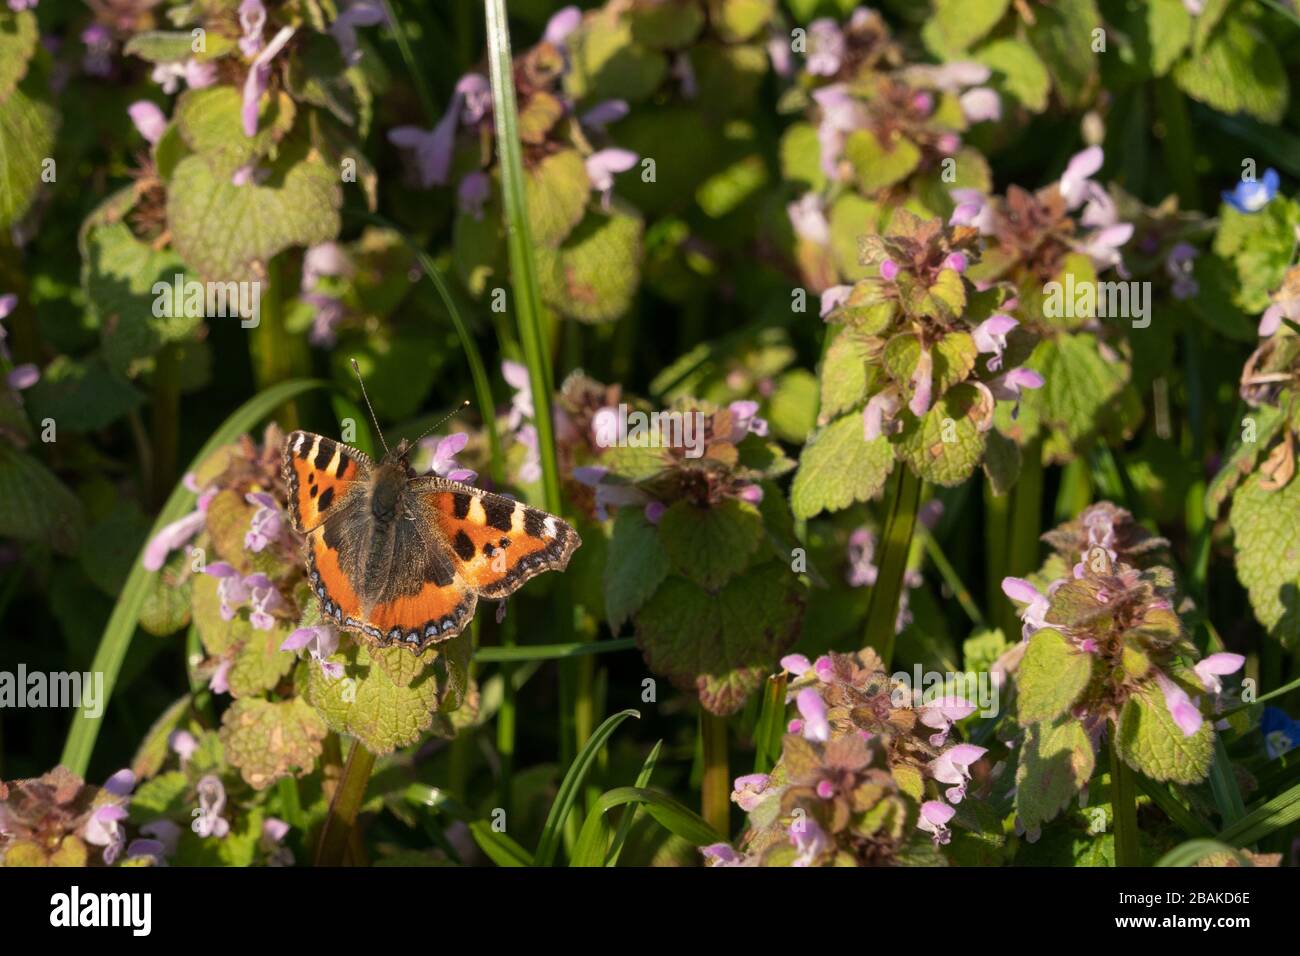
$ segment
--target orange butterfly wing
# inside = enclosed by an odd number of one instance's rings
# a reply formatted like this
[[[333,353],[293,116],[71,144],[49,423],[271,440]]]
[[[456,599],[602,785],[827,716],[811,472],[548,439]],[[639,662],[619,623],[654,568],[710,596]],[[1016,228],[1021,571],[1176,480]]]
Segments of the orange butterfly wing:
[[[330,511],[339,507],[354,481],[368,480],[373,464],[364,453],[319,435],[302,431],[295,431],[286,437],[282,461],[282,475],[288,490],[289,513],[295,530],[306,533],[320,526]]]
[[[508,596],[533,577],[547,570],[564,570],[572,554],[581,544],[581,539],[573,528],[563,520],[513,499],[445,479],[429,477],[416,480],[425,504],[442,536],[450,546],[457,576],[482,597],[497,599]]]

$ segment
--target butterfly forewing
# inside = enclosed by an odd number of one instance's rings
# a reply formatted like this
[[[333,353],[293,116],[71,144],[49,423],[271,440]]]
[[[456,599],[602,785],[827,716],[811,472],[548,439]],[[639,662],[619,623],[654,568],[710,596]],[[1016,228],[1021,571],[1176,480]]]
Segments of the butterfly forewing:
[[[295,431],[286,437],[282,463],[282,474],[287,487],[290,518],[296,530],[305,533],[321,525],[331,513],[341,511],[356,482],[364,483],[371,478],[372,463],[364,453],[325,437],[302,431]]]

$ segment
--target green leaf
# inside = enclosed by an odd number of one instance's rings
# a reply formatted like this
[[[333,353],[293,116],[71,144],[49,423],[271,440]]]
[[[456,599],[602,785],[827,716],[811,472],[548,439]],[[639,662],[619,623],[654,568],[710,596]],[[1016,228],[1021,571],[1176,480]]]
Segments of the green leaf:
[[[0,220],[0,229],[5,229],[23,216],[36,193],[44,168],[44,161],[52,156],[59,115],[35,81],[44,79],[33,75],[27,77],[0,102]]]
[[[168,192],[167,221],[177,253],[206,280],[217,281],[259,281],[260,267],[278,253],[293,246],[310,246],[332,239],[338,234],[341,193],[337,175],[314,153],[308,154],[304,145],[285,144],[277,158],[254,176],[269,172],[267,178],[238,187],[230,182],[235,169],[226,158],[194,154],[178,162]]]
[[[469,823],[469,830],[478,847],[499,867],[522,867],[534,865],[532,855],[523,847],[503,832],[496,832],[488,821],[476,820]]]
[[[5,442],[0,442],[0,538],[9,538],[34,544],[50,543],[62,553],[75,553],[84,530],[84,520],[81,502],[63,483],[38,460]]]
[[[1017,673],[1018,703],[1018,721],[1024,726],[1052,720],[1066,713],[1080,697],[1090,681],[1093,667],[1093,656],[1075,649],[1063,635],[1051,628],[1042,628],[1032,635]]]
[[[820,414],[828,420],[859,405],[868,397],[868,370],[865,340],[847,328],[831,328],[828,334],[834,335],[824,354],[820,374]]]
[[[696,689],[705,708],[720,716],[737,711],[775,665],[778,658],[794,639],[802,610],[802,592],[797,578],[785,562],[773,561],[751,569],[735,578],[716,594],[705,590],[685,579],[671,575],[636,617],[637,640],[652,671],[666,675],[680,687]]]
[[[279,681],[292,670],[297,657],[291,652],[281,651],[280,647],[293,629],[287,626],[278,626],[268,631],[253,629],[247,641],[238,651],[228,675],[231,696],[237,699],[258,695],[275,688]]]
[[[882,436],[870,442],[865,440],[863,421],[861,415],[851,414],[838,419],[812,437],[803,452],[791,488],[791,504],[796,518],[809,518],[824,510],[838,511],[856,502],[864,502],[877,496],[883,488],[893,466],[894,454],[887,437]]]
[[[29,63],[36,51],[39,39],[39,32],[36,15],[30,11],[8,11],[0,11],[0,105],[4,102],[26,75]]]
[[[1285,113],[1289,97],[1289,87],[1286,70],[1275,48],[1240,16],[1224,19],[1221,29],[1213,33],[1203,50],[1177,64],[1173,71],[1174,80],[1189,96],[1221,112],[1230,113],[1244,112],[1266,123],[1279,123]]]
[[[1249,859],[1229,845],[1212,839],[1192,839],[1184,842],[1165,853],[1153,866],[1160,867],[1175,867],[1180,868],[1194,866],[1206,857],[1223,854],[1234,860],[1241,866],[1251,866]]]
[[[1252,845],[1288,827],[1300,819],[1300,785],[1296,785],[1262,804],[1231,826],[1219,833],[1219,840],[1232,846],[1241,847]]]
[[[859,189],[865,194],[869,195],[900,182],[908,177],[917,167],[921,159],[921,152],[915,144],[901,135],[897,135],[887,144],[882,144],[870,130],[856,130],[849,134],[844,143],[844,154],[854,169]]]
[[[845,191],[831,205],[829,216],[831,235],[831,249],[836,267],[845,281],[853,282],[875,273],[874,267],[863,265],[859,260],[859,240],[861,236],[875,232],[880,224],[881,206],[851,191]]]
[[[230,38],[212,31],[206,31],[204,38],[205,49],[200,53],[193,52],[194,36],[188,31],[165,31],[154,30],[135,33],[125,44],[124,53],[137,56],[152,63],[169,63],[185,60],[193,56],[199,60],[213,60],[234,49],[235,42]]]
[[[1016,810],[1021,824],[1027,831],[1039,827],[1055,817],[1089,781],[1095,768],[1095,753],[1088,735],[1081,722],[1068,716],[1036,724],[1026,731],[1016,775]]]
[[[1028,29],[1029,39],[1043,61],[1050,66],[1053,81],[1061,100],[1070,106],[1081,106],[1091,94],[1096,75],[1096,57],[1093,51],[1094,31],[1100,29],[1100,16],[1093,0],[1058,0],[1051,5],[1035,10],[1035,21]]]
[[[221,739],[230,763],[239,768],[242,778],[255,789],[264,790],[277,780],[292,773],[303,775],[314,769],[326,734],[326,725],[312,708],[300,698],[278,701],[249,698],[236,701],[223,713]]]
[[[1291,648],[1300,646],[1300,479],[1294,478],[1277,491],[1267,491],[1261,486],[1262,476],[1258,471],[1249,477],[1235,493],[1229,515],[1235,543],[1237,576],[1247,589],[1255,616],[1274,638]]]
[[[821,167],[819,138],[816,127],[808,123],[798,122],[788,127],[782,135],[779,148],[782,179],[804,191],[820,192],[828,181]]]
[[[589,867],[606,865],[606,844],[608,840],[608,826],[604,821],[605,814],[616,807],[641,805],[659,823],[671,833],[695,847],[710,845],[724,840],[704,819],[669,796],[639,786],[618,788],[605,792],[594,804],[585,822],[577,843],[571,865]],[[631,808],[624,813],[631,814]]]
[[[891,440],[896,443],[899,458],[907,463],[919,477],[934,484],[953,487],[967,479],[981,461],[988,432],[981,432],[973,419],[981,402],[980,392],[971,383],[962,383],[948,390],[920,419],[905,413],[903,431]]]
[[[1032,47],[1022,41],[1013,39],[998,39],[983,45],[976,53],[974,59],[987,65],[994,71],[993,86],[999,92],[1015,99],[1031,112],[1040,113],[1046,109],[1051,86],[1051,77],[1047,68]]]
[[[94,431],[119,419],[140,406],[145,399],[120,373],[109,368],[104,357],[95,356],[83,361],[60,355],[44,369],[41,379],[27,394],[32,413],[37,420],[51,419],[61,428],[76,432]]]
[[[100,704],[106,707],[131,640],[153,576],[137,561],[115,606],[100,640],[91,668],[104,674],[104,692]],[[289,399],[323,384],[315,381],[291,380],[268,389],[243,404],[212,434],[186,470],[195,471],[219,447],[231,442]],[[101,723],[98,717],[89,717],[83,709],[75,718],[66,741],[60,763],[80,775],[85,773]],[[150,533],[150,539],[165,526],[181,517],[194,506],[195,494],[179,484],[166,501]]]
[[[570,71],[566,78],[566,88],[576,100],[590,102],[619,97],[634,103],[644,99],[658,89],[668,71],[668,60],[662,53],[645,47],[634,39],[632,20],[617,10],[604,7],[584,18],[583,24],[568,37],[566,46],[570,59]]]
[[[669,559],[661,543],[656,528],[646,520],[640,508],[619,508],[615,517],[604,573],[604,600],[611,631],[616,635],[623,625],[655,592],[669,572]]]
[[[1115,745],[1119,754],[1129,766],[1153,780],[1190,784],[1202,782],[1208,774],[1213,757],[1214,735],[1211,721],[1203,721],[1196,733],[1187,737],[1174,721],[1166,704],[1163,692],[1156,686],[1148,683],[1129,697],[1121,711],[1115,733]]]
[[[565,820],[580,796],[587,775],[594,761],[615,729],[628,717],[640,718],[640,713],[633,709],[626,709],[610,716],[594,731],[567,771],[549,811],[540,837],[534,865],[546,867],[551,865],[557,852]]]
[[[535,241],[548,246],[559,246],[584,217],[591,191],[591,184],[581,155],[574,149],[563,149],[544,158],[528,172],[526,193],[529,219]]]
[[[659,539],[674,571],[709,590],[720,587],[746,568],[763,538],[762,518],[756,506],[733,498],[725,498],[713,507],[700,508],[687,501],[680,501],[669,507],[663,515],[658,526]]]
[[[1046,381],[1043,388],[1022,393],[1022,407],[1060,431],[1071,445],[1078,446],[1099,429],[1101,415],[1109,408],[1126,383],[1129,372],[1125,364],[1108,359],[1101,354],[1098,339],[1090,333],[1061,335],[1040,341],[1027,365],[1039,371]]]
[[[995,430],[990,430],[986,437],[986,446],[983,461],[983,467],[994,494],[1000,496],[1007,494],[1018,479],[1021,467],[1021,454],[1019,446],[1013,441]]]
[[[1164,76],[1191,42],[1193,20],[1182,0],[1151,0],[1140,7],[1145,31],[1143,50],[1147,64],[1153,76]]]
[[[935,0],[934,9],[924,26],[921,34],[927,48],[941,58],[951,57],[967,49],[987,35],[1002,18],[1010,5],[1010,0]]]
[[[273,145],[285,137],[293,126],[296,108],[293,99],[284,94],[264,98],[260,108],[257,134],[253,137],[245,136],[242,119],[243,99],[240,91],[229,85],[216,85],[203,88],[189,89],[178,98],[175,111],[175,123],[184,142],[193,152],[204,154],[211,165],[233,169],[266,154]]]
[[[543,297],[548,304],[566,316],[588,323],[604,323],[619,318],[628,310],[640,279],[641,240],[643,227],[641,218],[616,209],[609,215],[592,212],[568,236],[557,251],[540,245],[536,250],[539,278]]]

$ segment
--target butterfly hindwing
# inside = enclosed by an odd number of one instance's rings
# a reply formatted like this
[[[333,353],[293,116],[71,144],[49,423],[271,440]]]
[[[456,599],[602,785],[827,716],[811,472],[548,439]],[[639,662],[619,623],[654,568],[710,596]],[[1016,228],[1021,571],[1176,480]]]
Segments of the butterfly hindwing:
[[[353,489],[354,483],[368,481],[372,470],[371,460],[361,452],[322,436],[303,431],[295,431],[286,437],[282,466],[283,477],[287,486],[290,517],[296,530],[306,533],[320,526],[331,513],[342,510],[344,501]]]
[[[428,477],[412,481],[450,550],[457,576],[482,597],[498,599],[506,597],[531,578],[547,570],[563,570],[581,541],[575,530],[563,520],[510,498],[441,478]]]

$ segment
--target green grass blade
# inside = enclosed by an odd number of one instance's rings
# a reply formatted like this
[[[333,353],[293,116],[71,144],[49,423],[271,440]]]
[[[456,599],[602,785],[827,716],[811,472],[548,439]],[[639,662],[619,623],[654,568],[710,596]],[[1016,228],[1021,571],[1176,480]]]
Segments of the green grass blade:
[[[601,866],[604,858],[604,844],[603,833],[608,833],[608,826],[602,821],[605,814],[615,807],[628,804],[640,804],[665,829],[696,847],[722,842],[723,838],[701,817],[674,799],[659,792],[637,787],[626,787],[611,790],[602,795],[595,803],[579,838],[574,857],[574,866]]]
[[[554,442],[551,408],[552,374],[544,323],[545,319],[535,261],[527,206],[511,48],[505,0],[486,0],[485,6],[490,75],[507,244],[514,296],[514,306],[526,363],[529,370],[547,510],[558,514],[561,509],[559,471]]]
[[[897,614],[921,496],[922,483],[904,462],[898,462],[892,480],[888,519],[883,530],[882,549],[878,561],[879,573],[870,595],[863,644],[877,651],[887,669],[890,665],[894,643]]]
[[[787,677],[784,672],[768,678],[764,688],[760,713],[755,732],[755,773],[766,773],[773,767],[780,754],[781,743],[786,727],[786,699]]]
[[[104,674],[103,704],[107,703],[133,636],[153,572],[146,571],[138,556],[111,614],[91,665],[91,671]],[[292,398],[311,390],[326,387],[327,383],[315,380],[293,380],[278,384],[256,395],[238,409],[212,434],[186,470],[193,470],[218,447],[233,441]],[[100,726],[100,718],[88,717],[84,710],[74,717],[60,762],[74,773],[85,776]],[[178,519],[194,507],[195,495],[179,483],[166,501],[146,540],[150,540],[166,525]]]
[[[526,867],[534,865],[533,858],[526,849],[504,833],[494,831],[488,821],[476,820],[469,824],[470,833],[482,851],[499,867]]]
[[[1234,857],[1241,866],[1252,866],[1245,856],[1232,847],[1212,839],[1194,839],[1183,843],[1163,855],[1156,863],[1156,867],[1185,867],[1192,866],[1205,857],[1217,853],[1228,853]]]
[[[537,866],[551,866],[557,851],[564,822],[576,802],[587,774],[598,753],[613,732],[622,721],[630,717],[640,718],[639,712],[633,709],[627,709],[610,716],[599,726],[586,743],[570,767],[561,784],[544,825],[535,858]]]
[[[1209,779],[1212,793],[1224,824],[1229,827],[1239,822],[1246,815],[1245,806],[1235,774],[1221,734],[1215,733],[1215,753]]]
[[[1181,803],[1173,792],[1163,783],[1152,781],[1141,775],[1137,775],[1136,780],[1139,789],[1147,795],[1169,818],[1173,823],[1181,828],[1187,836],[1197,838],[1211,836],[1213,832],[1210,826],[1198,817]]]
[[[1221,832],[1218,837],[1222,842],[1239,847],[1252,845],[1273,833],[1286,827],[1300,819],[1300,783],[1261,805]]]
[[[629,808],[622,818],[605,858],[605,866],[610,867],[616,866],[617,862],[635,819],[635,808]],[[635,786],[640,789],[647,789],[654,771],[663,743],[662,738],[656,744],[647,758],[637,778]]]
[[[568,658],[633,649],[636,645],[635,638],[620,638],[593,642],[576,642],[557,644],[498,646],[483,647],[475,651],[475,659],[482,663],[514,663]]]

